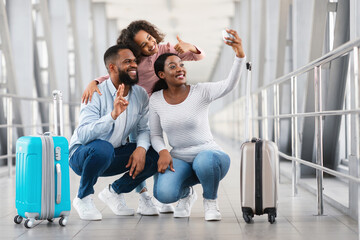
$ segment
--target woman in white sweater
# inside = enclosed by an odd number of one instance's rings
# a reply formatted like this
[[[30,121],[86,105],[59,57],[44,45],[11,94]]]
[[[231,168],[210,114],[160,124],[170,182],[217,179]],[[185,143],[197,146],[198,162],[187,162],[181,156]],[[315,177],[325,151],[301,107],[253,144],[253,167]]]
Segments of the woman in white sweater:
[[[225,44],[231,46],[236,55],[231,71],[227,79],[217,82],[201,83],[194,85],[186,85],[186,72],[183,62],[176,54],[166,53],[158,57],[154,64],[155,73],[159,77],[159,81],[155,84],[150,101],[150,113],[149,120],[151,135],[151,142],[154,149],[159,153],[158,168],[159,175],[154,186],[154,195],[160,202],[167,203],[179,201],[174,212],[174,217],[190,217],[191,208],[197,197],[196,193],[191,186],[201,183],[203,191],[205,214],[205,220],[220,220],[221,216],[217,203],[217,193],[220,180],[226,175],[230,165],[230,158],[215,142],[210,130],[208,118],[208,107],[211,102],[229,93],[238,83],[245,60],[245,56],[240,38],[235,30],[226,30],[234,36],[226,39]],[[166,148],[163,136],[163,130],[166,134],[172,149],[170,153]]]

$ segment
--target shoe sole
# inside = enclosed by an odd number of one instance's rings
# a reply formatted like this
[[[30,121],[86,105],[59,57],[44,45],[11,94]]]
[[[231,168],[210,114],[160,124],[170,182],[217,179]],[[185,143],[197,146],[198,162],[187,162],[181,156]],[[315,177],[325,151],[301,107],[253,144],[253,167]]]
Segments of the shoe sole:
[[[183,218],[190,217],[190,213],[189,215],[185,215],[184,213],[184,215],[177,213],[174,212],[174,213],[173,217],[176,218]]]
[[[138,214],[145,216],[158,216],[159,214],[159,212],[158,211],[154,212],[146,213],[140,212],[142,211],[138,208],[136,212]]]
[[[174,213],[174,209],[169,207],[165,208],[158,209],[159,213],[165,214],[168,213]]]
[[[115,215],[120,216],[131,216],[135,215],[135,211],[134,210],[130,210],[128,211],[123,211],[115,213],[113,210],[113,212]]]
[[[91,218],[81,217],[79,214],[79,216],[81,220],[90,221],[100,221],[103,219],[101,218]]]
[[[206,222],[207,221],[220,221],[221,220],[221,216],[219,217],[207,217],[209,218],[205,217]]]
[[[157,216],[160,214],[158,213],[140,213],[141,215],[146,216]]]

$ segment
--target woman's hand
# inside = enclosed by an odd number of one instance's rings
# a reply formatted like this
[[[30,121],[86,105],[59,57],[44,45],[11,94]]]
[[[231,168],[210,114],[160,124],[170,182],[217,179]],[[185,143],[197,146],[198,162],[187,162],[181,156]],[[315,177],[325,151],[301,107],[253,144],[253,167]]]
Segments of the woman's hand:
[[[86,103],[91,102],[92,96],[95,91],[98,92],[99,95],[102,95],[98,87],[97,86],[98,82],[95,80],[94,80],[90,82],[84,91],[82,97],[82,103],[88,104]]]
[[[226,44],[232,47],[234,51],[235,52],[237,57],[241,58],[245,57],[245,54],[243,50],[242,44],[242,40],[238,35],[236,31],[231,29],[226,29],[226,33],[227,32],[233,36],[234,37],[225,37],[226,40],[230,40],[229,41],[225,41],[224,39],[225,44]]]
[[[171,156],[168,150],[164,149],[159,152],[158,167],[158,172],[161,173],[165,173],[165,172],[169,165],[170,165],[170,170],[174,172],[176,172],[175,171],[173,167],[173,161]]]
[[[178,35],[177,37],[178,42],[174,47],[174,49],[180,54],[182,54],[191,51],[189,52],[197,53],[195,54],[199,53],[195,46],[189,43],[182,41],[179,37]]]

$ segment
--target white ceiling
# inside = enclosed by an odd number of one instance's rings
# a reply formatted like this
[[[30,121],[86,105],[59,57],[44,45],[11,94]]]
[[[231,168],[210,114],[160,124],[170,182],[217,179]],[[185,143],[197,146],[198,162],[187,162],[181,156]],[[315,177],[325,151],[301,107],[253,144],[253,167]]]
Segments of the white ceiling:
[[[166,34],[165,41],[173,44],[177,43],[176,35],[178,34],[183,41],[191,43],[204,50],[206,58],[198,62],[189,62],[185,63],[188,72],[187,78],[190,83],[200,82],[208,80],[223,44],[221,30],[230,26],[230,20],[234,13],[234,0],[132,0],[92,0],[95,2],[106,2],[107,17],[117,19],[119,31],[124,28],[132,21],[142,19],[149,21],[158,27],[162,32]]]

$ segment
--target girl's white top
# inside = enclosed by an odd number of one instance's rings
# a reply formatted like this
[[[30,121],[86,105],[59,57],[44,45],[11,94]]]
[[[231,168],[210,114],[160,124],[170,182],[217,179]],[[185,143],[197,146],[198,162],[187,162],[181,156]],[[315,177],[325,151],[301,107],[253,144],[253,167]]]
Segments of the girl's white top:
[[[186,99],[182,102],[178,104],[170,104],[166,102],[163,94],[163,90],[153,93],[150,99],[150,110],[149,121],[152,147],[158,152],[166,148],[163,135],[163,131],[166,133],[169,143],[172,148],[170,152],[172,157],[183,160],[187,162],[192,162],[198,153],[205,150],[221,150],[220,146],[216,144],[211,133],[208,117],[209,104],[213,101],[225,95],[237,86],[245,62],[245,58],[239,58],[235,57],[231,70],[228,76],[224,81],[200,83],[190,86],[190,91]]]

